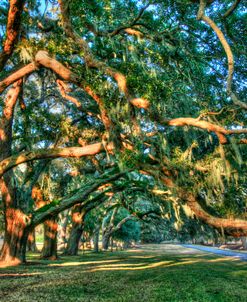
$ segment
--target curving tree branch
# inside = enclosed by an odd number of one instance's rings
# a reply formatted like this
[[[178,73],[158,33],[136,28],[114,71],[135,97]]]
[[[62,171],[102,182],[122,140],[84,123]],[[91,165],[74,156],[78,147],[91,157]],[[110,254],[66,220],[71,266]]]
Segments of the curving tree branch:
[[[200,120],[199,118],[181,117],[182,118],[177,118],[169,120],[165,120],[161,121],[162,125],[174,126],[179,127],[188,126],[192,126],[201,129],[206,130],[210,132],[214,132],[217,136],[221,144],[227,144],[228,142],[226,135],[247,133],[247,129],[225,129],[224,127],[217,125],[214,124],[204,120]]]
[[[205,15],[205,8],[207,3],[206,0],[200,0],[200,4],[198,12],[197,17],[198,20],[202,20],[210,26],[217,36],[223,47],[225,51],[227,57],[228,63],[228,69],[227,88],[227,92],[228,94],[231,98],[234,104],[239,106],[244,109],[247,110],[247,104],[244,102],[240,101],[236,95],[232,90],[232,83],[234,71],[234,57],[230,46],[225,37],[223,33],[220,29],[212,19]]]
[[[224,229],[229,235],[236,236],[247,236],[247,220],[231,218],[223,218],[214,216],[210,214],[205,210],[202,207],[197,199],[194,194],[179,187],[177,185],[171,173],[164,168],[164,171],[160,170],[159,178],[163,183],[167,187],[172,189],[176,195],[182,201],[186,203],[195,215],[196,217],[210,225],[220,230]],[[157,174],[154,170],[150,170],[150,168],[144,168],[145,173],[147,173],[157,179]]]
[[[23,163],[28,162],[35,160],[45,159],[52,158],[67,158],[74,157],[78,158],[80,157],[94,155],[99,153],[105,150],[105,148],[102,143],[97,143],[89,145],[82,147],[76,147],[60,148],[44,149],[40,149],[35,151],[31,151],[23,152],[17,155],[14,155],[10,157],[6,158],[0,162],[0,178],[5,173],[11,169]],[[111,144],[108,143],[107,150],[111,151]]]
[[[182,190],[180,194],[182,201],[183,199],[186,203],[194,213],[196,217],[208,224],[218,229],[223,229],[230,235],[238,237],[241,236],[247,236],[247,220],[231,218],[224,218],[216,217],[210,214],[204,210],[198,201],[193,195],[193,194],[183,191]]]

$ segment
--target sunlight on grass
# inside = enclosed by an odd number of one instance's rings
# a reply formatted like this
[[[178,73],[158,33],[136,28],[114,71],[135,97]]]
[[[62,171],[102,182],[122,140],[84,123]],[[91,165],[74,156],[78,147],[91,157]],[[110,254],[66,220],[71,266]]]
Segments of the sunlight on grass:
[[[89,261],[77,262],[73,262],[57,263],[52,263],[47,266],[72,266],[87,265],[94,264],[92,265],[96,264],[107,263],[118,262],[121,260],[104,260],[100,261]]]
[[[141,263],[135,264],[126,264],[112,265],[102,266],[98,266],[88,271],[92,272],[101,271],[105,271],[118,270],[116,271],[125,270],[140,270],[149,269],[161,266],[164,266],[172,262],[170,261],[160,261],[162,262],[158,262],[150,264]]]
[[[208,260],[208,262],[224,262],[228,261],[233,262],[237,262],[240,260],[236,257],[237,258],[229,257],[221,257],[219,258]]]
[[[131,256],[128,258],[141,259],[154,259],[155,257],[154,255],[153,257],[147,256],[142,256],[138,255],[140,256]]]
[[[29,264],[0,270],[0,296],[4,302],[18,301],[23,302],[52,302],[57,301],[62,302],[77,301],[94,302],[98,301],[107,302],[134,302],[138,301],[149,302],[195,302],[246,302],[247,292],[247,263],[236,259],[216,256],[211,254],[202,253],[186,255],[180,250],[173,254],[157,248],[155,250],[147,249],[121,251],[95,254],[90,252],[74,257],[63,256],[57,261],[37,260],[37,255],[28,256],[31,261]]]
[[[28,277],[42,274],[44,273],[36,272],[34,273],[0,273],[0,278],[5,277]]]

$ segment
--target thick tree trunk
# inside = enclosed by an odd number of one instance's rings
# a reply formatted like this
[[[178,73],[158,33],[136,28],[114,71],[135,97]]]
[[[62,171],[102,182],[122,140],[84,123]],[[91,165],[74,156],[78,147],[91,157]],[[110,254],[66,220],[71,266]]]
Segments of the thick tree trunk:
[[[3,265],[14,265],[26,261],[26,247],[28,234],[30,230],[28,229],[29,219],[20,209],[17,209],[18,205],[16,198],[16,189],[13,180],[13,174],[11,170],[0,179],[0,188],[4,212],[5,226],[5,231],[4,240],[0,256],[0,261],[5,263]],[[7,93],[0,120],[0,162],[11,155],[12,135],[12,129],[14,109],[21,89],[22,79],[13,85]],[[13,44],[14,46],[14,39]]]
[[[18,209],[10,208],[6,210],[5,225],[5,235],[3,244],[1,252],[0,260],[6,265],[15,265],[26,262],[26,251],[27,241],[28,235],[30,230],[29,230],[27,225],[29,220],[27,216],[22,212]]]
[[[38,251],[36,244],[35,231],[36,230],[32,230],[29,234],[28,236],[27,243],[27,251],[36,252]]]
[[[44,222],[44,244],[43,246],[41,258],[44,259],[55,260],[58,258],[57,255],[57,231],[58,227],[57,218],[52,218]]]

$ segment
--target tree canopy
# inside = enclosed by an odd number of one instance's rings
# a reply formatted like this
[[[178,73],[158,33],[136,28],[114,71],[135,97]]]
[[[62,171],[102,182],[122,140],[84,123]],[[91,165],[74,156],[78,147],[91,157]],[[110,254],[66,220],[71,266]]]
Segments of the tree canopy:
[[[4,214],[5,228],[5,243],[2,250],[2,260],[9,255],[13,258],[21,258],[10,247],[13,229],[17,227],[16,241],[21,240],[20,248],[27,233],[38,224],[78,204],[87,207],[90,203],[108,200],[115,194],[118,205],[122,210],[119,221],[127,210],[134,218],[124,228],[136,227],[134,221],[150,214],[160,215],[170,220],[168,204],[185,206],[189,209],[191,218],[197,218],[217,229],[234,236],[247,236],[246,205],[247,197],[246,176],[247,135],[246,120],[246,20],[247,4],[240,0],[186,0],[164,1],[111,0],[95,1],[12,0],[0,2],[0,47],[0,168],[1,202]],[[42,195],[47,204],[38,205],[33,189],[43,189]],[[153,207],[147,211],[138,204],[141,199],[150,201]],[[163,214],[156,212],[156,206],[162,206]],[[120,238],[125,229],[115,235]]]

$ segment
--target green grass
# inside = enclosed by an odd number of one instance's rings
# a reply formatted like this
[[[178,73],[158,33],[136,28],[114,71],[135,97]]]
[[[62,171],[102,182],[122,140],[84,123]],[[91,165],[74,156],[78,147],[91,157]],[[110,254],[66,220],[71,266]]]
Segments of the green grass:
[[[89,253],[75,257],[63,257],[58,261],[38,261],[38,255],[29,255],[32,264],[0,269],[0,301],[60,301],[129,301],[169,301],[173,302],[180,301],[198,301],[247,302],[247,263],[212,255],[201,254],[189,255],[173,255],[162,252],[142,250],[130,251],[125,252],[103,253],[96,254]]]

